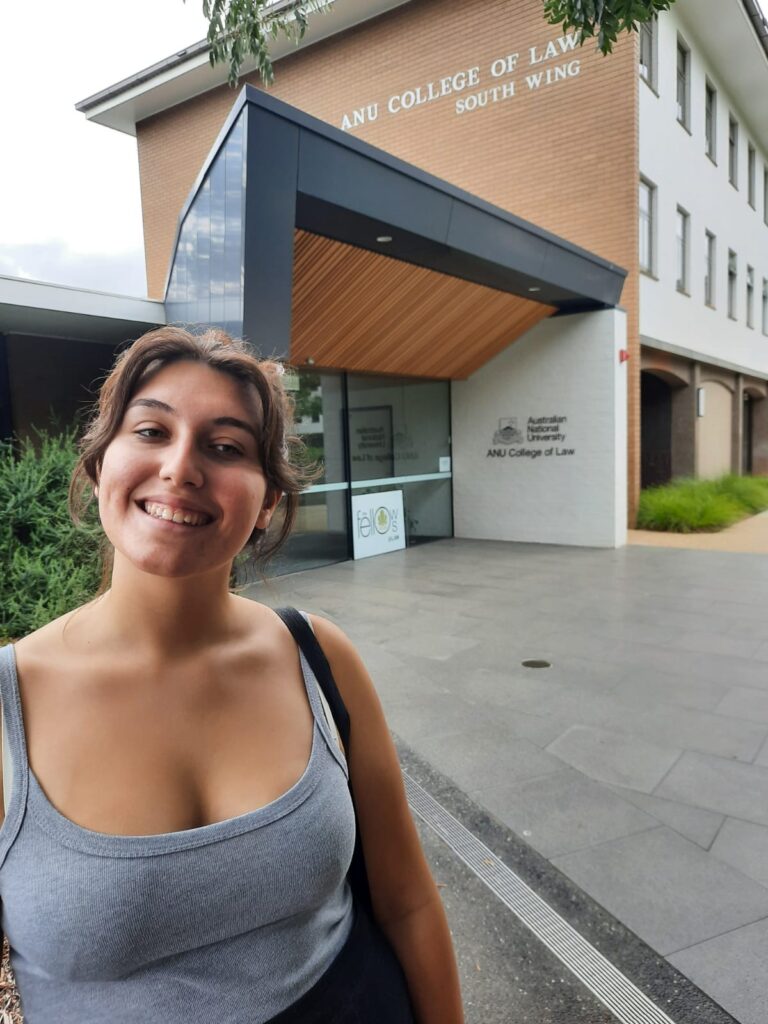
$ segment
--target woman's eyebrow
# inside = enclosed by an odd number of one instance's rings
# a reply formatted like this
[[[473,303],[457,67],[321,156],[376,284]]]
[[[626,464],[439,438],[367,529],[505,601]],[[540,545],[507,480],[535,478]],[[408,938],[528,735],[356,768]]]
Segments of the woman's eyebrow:
[[[258,437],[256,431],[252,425],[247,422],[235,417],[227,416],[221,416],[212,420],[213,425],[220,426],[231,426],[239,428],[247,432],[258,442]],[[138,406],[157,409],[173,415],[177,414],[174,408],[161,400],[149,398],[139,398],[130,403],[128,410]]]
[[[131,402],[127,408],[129,410],[135,407],[140,406],[151,408],[156,408],[172,414],[176,413],[175,409],[166,403],[156,399],[146,398],[139,398]]]
[[[237,427],[247,432],[258,442],[258,437],[256,432],[252,425],[235,417],[224,416],[216,418],[212,421],[214,425],[221,426],[230,426]]]

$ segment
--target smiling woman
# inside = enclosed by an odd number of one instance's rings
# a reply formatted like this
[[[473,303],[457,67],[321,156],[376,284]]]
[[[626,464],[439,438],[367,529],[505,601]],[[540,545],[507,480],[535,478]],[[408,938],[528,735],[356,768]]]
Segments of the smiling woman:
[[[99,481],[106,461],[108,473],[126,459],[133,464],[142,445],[165,454],[166,458],[189,458],[192,452],[183,452],[184,443],[208,452],[208,463],[240,462],[269,475],[267,490],[276,503],[284,495],[285,512],[279,534],[266,540],[266,528],[272,513],[262,515],[236,553],[255,555],[265,562],[285,542],[295,519],[299,494],[312,475],[299,469],[295,455],[302,443],[288,431],[291,421],[290,401],[282,385],[282,365],[254,357],[243,344],[234,342],[221,332],[210,331],[197,336],[174,327],[150,332],[123,352],[101,390],[97,414],[86,433],[70,490],[70,505],[74,519],[79,522],[92,493],[99,497],[100,515],[109,514],[99,493]],[[157,496],[146,493],[141,500],[155,499],[155,516],[172,521],[178,506],[166,491]],[[113,546],[105,523],[103,591],[112,576]]]
[[[0,651],[0,694],[6,729],[5,815],[0,828],[0,900],[26,1024],[130,1024],[137,1016],[172,1024],[207,1018],[239,1024],[414,1024],[461,1024],[462,1014],[456,967],[446,920],[408,809],[396,755],[372,682],[349,639],[329,621],[292,610],[281,615],[230,590],[234,560],[250,549],[263,559],[287,538],[307,474],[296,462],[290,407],[279,364],[255,358],[244,345],[215,330],[196,335],[174,327],[146,334],[122,355],[104,385],[72,479],[69,501],[76,516],[96,496],[108,554],[103,588],[94,600]],[[268,526],[280,501],[286,509],[274,538]]]

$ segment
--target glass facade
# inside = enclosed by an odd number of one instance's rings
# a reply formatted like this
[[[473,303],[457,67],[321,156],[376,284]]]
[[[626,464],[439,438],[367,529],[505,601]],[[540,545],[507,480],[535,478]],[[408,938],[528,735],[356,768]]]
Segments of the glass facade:
[[[169,322],[202,323],[216,325],[237,336],[243,333],[243,267],[245,172],[245,151],[244,140],[246,109],[233,126],[211,165],[188,210],[181,228],[165,299]]]
[[[315,482],[302,497],[296,524],[289,541],[269,571],[284,574],[352,558],[354,549],[350,514],[352,495],[402,492],[405,540],[408,546],[453,535],[450,423],[450,386],[448,382],[378,375],[335,373],[304,368],[287,372],[287,382],[295,401],[296,431],[306,445],[306,458],[319,469]]]

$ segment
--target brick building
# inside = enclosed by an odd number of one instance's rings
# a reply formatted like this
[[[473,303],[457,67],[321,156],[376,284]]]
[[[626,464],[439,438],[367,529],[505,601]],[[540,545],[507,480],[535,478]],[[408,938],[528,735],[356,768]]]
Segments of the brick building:
[[[291,559],[302,566],[348,555],[378,504],[372,493],[395,515],[407,543],[448,535],[600,545],[621,544],[641,486],[684,474],[768,469],[768,105],[756,102],[768,85],[767,28],[753,0],[682,0],[639,36],[624,37],[607,59],[543,21],[541,0],[337,0],[313,22],[303,45],[277,44],[276,85],[265,95],[255,74],[243,76],[250,88],[238,96],[199,44],[78,104],[89,119],[136,136],[140,167],[149,296],[174,320],[221,323],[293,363],[301,432],[326,463],[326,475],[306,497]]]

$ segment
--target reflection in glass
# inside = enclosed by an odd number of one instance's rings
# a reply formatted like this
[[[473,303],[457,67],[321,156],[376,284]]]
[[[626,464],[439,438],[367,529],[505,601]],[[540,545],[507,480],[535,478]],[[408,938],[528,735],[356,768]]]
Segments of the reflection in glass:
[[[440,458],[450,456],[449,382],[396,377],[350,374],[348,380],[350,461],[352,481],[360,481],[440,472]]]
[[[348,494],[347,490],[336,490],[328,492],[308,492],[302,495],[295,527],[288,541],[270,567],[270,573],[278,575],[309,569],[344,560],[349,557],[347,514]]]
[[[343,378],[341,373],[317,372],[306,369],[288,370],[284,379],[295,404],[295,430],[306,446],[306,458],[311,463],[317,464],[321,472],[315,481],[315,485],[345,481],[344,441]]]
[[[188,210],[181,229],[172,267],[166,298],[169,322],[177,321],[218,325],[237,337],[242,333],[243,287],[243,234],[245,181],[244,134],[246,110],[233,126],[211,165]]]

